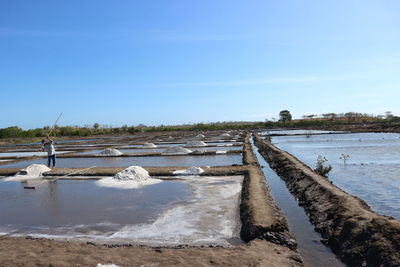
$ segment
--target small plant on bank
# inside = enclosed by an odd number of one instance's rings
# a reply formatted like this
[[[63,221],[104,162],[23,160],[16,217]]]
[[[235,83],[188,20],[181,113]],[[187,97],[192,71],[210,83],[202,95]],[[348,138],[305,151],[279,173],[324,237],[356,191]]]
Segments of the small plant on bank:
[[[342,153],[339,159],[343,160],[343,164],[346,165],[347,158],[348,160],[350,157],[350,155],[346,154],[344,154]]]
[[[328,177],[328,173],[332,170],[332,166],[330,165],[326,165],[326,163],[328,160],[323,156],[319,155],[317,159],[316,168],[315,167],[314,171],[321,175],[325,177]]]

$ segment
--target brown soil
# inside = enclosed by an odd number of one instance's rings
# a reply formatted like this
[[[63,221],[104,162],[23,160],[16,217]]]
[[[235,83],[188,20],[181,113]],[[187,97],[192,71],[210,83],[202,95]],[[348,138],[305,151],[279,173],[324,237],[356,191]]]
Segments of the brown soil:
[[[64,242],[42,239],[0,237],[0,266],[95,266],[99,263],[106,264],[112,263],[121,266],[240,266],[301,266],[297,254],[290,249],[268,242],[256,240],[246,245],[239,246],[232,248],[183,248],[179,249],[173,248],[155,248],[133,247],[126,246],[116,247],[101,246],[82,243]]]
[[[286,183],[289,189],[299,200],[299,204],[303,206],[317,230],[326,239],[326,243],[331,247],[333,251],[341,257],[344,262],[352,266],[400,266],[400,221],[393,218],[374,213],[364,201],[345,192],[329,182],[326,178],[315,173],[306,165],[290,154],[277,148],[271,144],[255,136],[255,140],[261,154]]]

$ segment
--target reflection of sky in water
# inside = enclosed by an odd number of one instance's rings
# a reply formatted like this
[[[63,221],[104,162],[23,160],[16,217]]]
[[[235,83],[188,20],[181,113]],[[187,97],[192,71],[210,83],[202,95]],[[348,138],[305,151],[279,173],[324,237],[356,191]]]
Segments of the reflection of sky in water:
[[[329,177],[335,184],[351,194],[358,196],[367,202],[375,211],[398,218],[400,218],[400,134],[396,133],[358,133],[354,134],[335,134],[312,136],[308,138],[304,136],[295,136],[273,137],[273,143],[280,148],[289,152],[314,169],[318,155],[325,156],[333,167]],[[340,158],[341,154],[346,154],[351,155],[345,166]]]

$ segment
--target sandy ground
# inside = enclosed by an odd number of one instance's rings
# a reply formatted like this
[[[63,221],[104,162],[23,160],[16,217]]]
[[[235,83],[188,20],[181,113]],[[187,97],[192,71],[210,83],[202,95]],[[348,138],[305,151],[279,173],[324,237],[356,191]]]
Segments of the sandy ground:
[[[258,240],[251,242],[250,244],[229,249],[225,248],[186,248],[178,249],[127,247],[116,247],[98,246],[89,244],[75,243],[70,243],[41,239],[0,237],[0,266],[94,266],[99,263],[106,264],[112,263],[121,266],[239,266],[301,266],[297,254],[290,249],[264,241]]]
[[[362,200],[345,192],[329,182],[329,180],[315,173],[307,166],[292,155],[255,136],[255,140],[260,152],[286,183],[291,193],[295,195],[308,214],[317,231],[326,239],[326,243],[331,247],[333,251],[341,257],[344,262],[352,266],[400,266],[400,221],[393,218],[381,215],[371,211],[370,207]]]

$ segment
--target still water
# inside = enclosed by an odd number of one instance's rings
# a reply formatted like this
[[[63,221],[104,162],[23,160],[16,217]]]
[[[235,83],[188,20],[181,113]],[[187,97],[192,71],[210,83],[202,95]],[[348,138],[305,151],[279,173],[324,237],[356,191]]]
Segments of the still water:
[[[320,155],[325,157],[333,168],[329,174],[329,178],[333,183],[351,194],[359,197],[367,202],[373,210],[379,213],[400,219],[400,134],[396,133],[353,133],[351,134],[338,134],[303,136],[287,136],[273,137],[272,142],[278,147],[292,154],[312,168],[315,167],[317,157]],[[340,158],[342,154],[349,155],[346,164]]]

